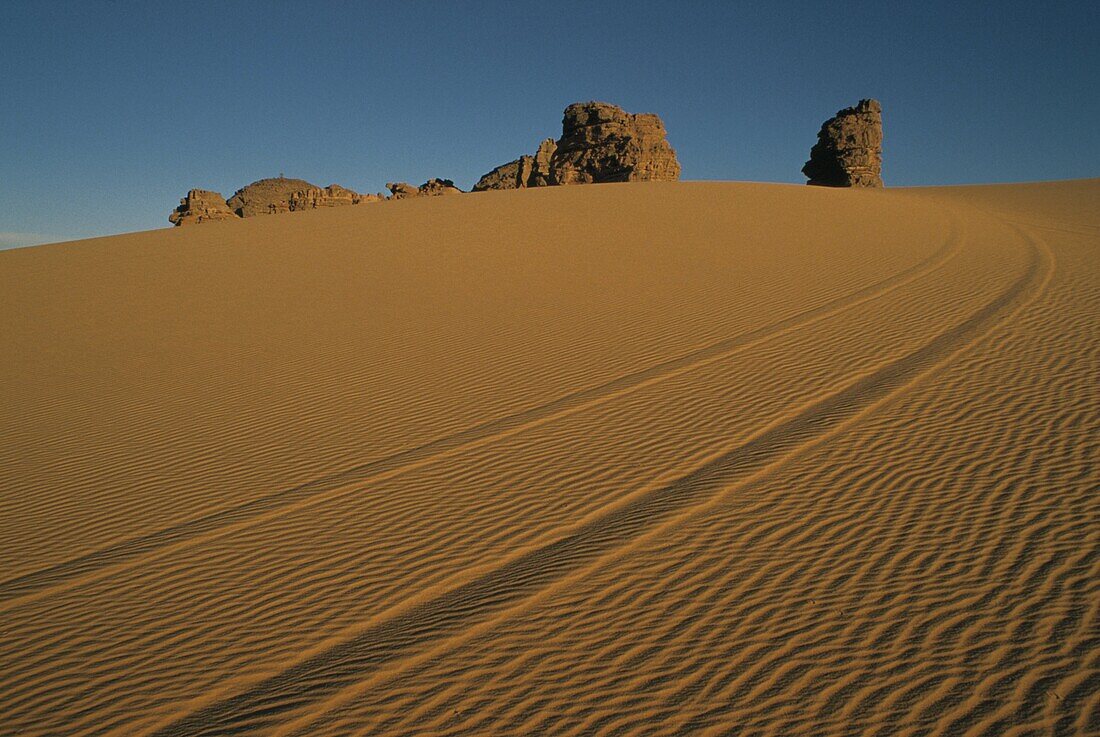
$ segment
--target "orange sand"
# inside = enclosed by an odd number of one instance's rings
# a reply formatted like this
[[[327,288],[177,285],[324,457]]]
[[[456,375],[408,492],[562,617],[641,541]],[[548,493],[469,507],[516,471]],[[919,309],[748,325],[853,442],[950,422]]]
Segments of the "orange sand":
[[[871,191],[728,183],[599,185],[403,200],[0,252],[0,733],[26,735],[1015,735],[1100,733],[1100,179],[1047,184]]]

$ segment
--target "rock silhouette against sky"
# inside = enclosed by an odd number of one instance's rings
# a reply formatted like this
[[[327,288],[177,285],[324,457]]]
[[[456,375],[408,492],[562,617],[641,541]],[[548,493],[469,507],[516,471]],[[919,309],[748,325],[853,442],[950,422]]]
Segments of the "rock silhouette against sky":
[[[556,141],[547,138],[539,146],[534,155],[526,155],[498,167],[484,175],[474,187],[474,191],[574,184],[655,180],[674,181],[679,179],[681,168],[674,151],[668,142],[664,124],[656,114],[631,114],[614,105],[600,102],[585,102],[571,104],[564,110],[562,137]]]
[[[873,99],[863,99],[856,106],[843,109],[823,124],[818,135],[818,142],[811,148],[810,159],[801,170],[810,180],[807,184],[838,187],[882,187],[881,166],[883,136],[880,103]]]

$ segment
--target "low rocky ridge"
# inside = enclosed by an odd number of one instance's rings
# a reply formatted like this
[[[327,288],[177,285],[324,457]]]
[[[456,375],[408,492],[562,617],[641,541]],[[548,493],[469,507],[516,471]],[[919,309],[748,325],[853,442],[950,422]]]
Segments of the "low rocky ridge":
[[[319,188],[305,180],[280,177],[275,178],[261,179],[246,186],[237,191],[227,201],[229,208],[242,217],[271,214],[290,211],[290,199],[294,194]]]
[[[506,189],[588,183],[679,179],[680,167],[674,151],[667,141],[664,125],[658,116],[651,114],[631,114],[614,105],[597,101],[571,104],[564,111],[561,139],[544,139],[533,153],[498,167],[481,178],[473,190]],[[323,188],[304,180],[281,177],[257,180],[237,191],[226,202],[218,192],[192,189],[168,219],[176,225],[239,217],[246,217],[377,201],[462,193],[451,180],[434,178],[417,187],[405,182],[386,183],[390,194],[366,195],[334,184]]]
[[[418,192],[418,196],[432,196],[456,194],[462,193],[461,189],[457,188],[452,180],[446,179],[432,178],[419,187]]]
[[[881,160],[883,136],[880,103],[873,99],[863,99],[856,106],[843,109],[822,125],[818,138],[802,171],[809,179],[808,184],[838,187],[884,187],[881,175]]]
[[[550,163],[558,143],[550,137],[541,142],[535,154],[522,156],[518,159],[499,166],[482,176],[472,191],[483,191],[495,189],[513,189],[551,185],[551,174]]]
[[[372,194],[361,194],[341,186],[333,184],[325,188],[314,187],[292,193],[287,201],[289,211],[295,211],[345,205],[352,205],[367,202],[379,201],[383,196]]]
[[[169,216],[169,221],[177,226],[200,223],[208,221],[231,219],[238,217],[228,206],[225,200],[220,193],[207,190],[192,189],[180,200],[180,204]]]
[[[346,205],[354,205],[390,199],[460,193],[452,180],[433,178],[419,188],[405,183],[391,183],[386,185],[392,194],[388,197],[383,194],[363,194],[335,184],[322,188],[304,180],[278,177],[259,180],[239,190],[227,201],[217,192],[195,189],[190,191],[177,209],[170,214],[169,221],[177,226],[215,220],[231,219]]]
[[[564,110],[561,139],[546,139],[541,143],[533,156],[528,155],[498,167],[483,176],[474,187],[473,191],[591,183],[656,180],[674,181],[679,179],[681,169],[674,151],[668,142],[664,123],[655,114],[631,114],[614,105],[600,102],[585,102],[570,105]]]
[[[533,153],[497,167],[480,178],[472,191],[500,190],[589,183],[679,180],[681,168],[662,121],[656,114],[631,114],[612,104],[595,101],[570,104],[564,111],[560,139],[545,138]],[[168,219],[177,225],[379,201],[462,193],[451,180],[434,178],[417,187],[406,182],[386,183],[389,194],[362,194],[335,184],[323,188],[301,179],[279,177],[259,180],[237,191],[227,202],[215,191],[192,189]],[[811,185],[842,187],[882,187],[881,171],[882,131],[880,103],[866,98],[853,107],[842,109],[822,126],[803,171]]]
[[[406,182],[387,183],[386,187],[391,193],[390,199],[403,199],[421,196],[433,196],[463,193],[460,189],[455,186],[453,180],[434,178],[429,180],[418,188]]]

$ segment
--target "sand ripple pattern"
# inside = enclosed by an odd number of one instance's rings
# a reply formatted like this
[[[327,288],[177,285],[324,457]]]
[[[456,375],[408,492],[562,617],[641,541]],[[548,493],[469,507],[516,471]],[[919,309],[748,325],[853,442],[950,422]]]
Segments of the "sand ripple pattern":
[[[925,234],[925,254],[852,284],[838,274],[831,297],[725,337],[704,330],[694,348],[418,444],[11,577],[0,586],[0,710],[13,733],[36,735],[897,735],[1071,735],[1100,733],[1100,344],[1100,225],[1081,216],[1064,224],[1034,208],[1007,213],[989,205],[987,189],[913,192],[780,194],[819,219],[849,193],[884,224]],[[868,241],[868,253],[896,247]]]

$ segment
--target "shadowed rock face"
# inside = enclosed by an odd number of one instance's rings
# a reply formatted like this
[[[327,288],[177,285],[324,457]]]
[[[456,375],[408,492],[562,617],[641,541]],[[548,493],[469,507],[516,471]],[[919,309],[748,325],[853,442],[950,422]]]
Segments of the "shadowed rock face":
[[[855,106],[841,110],[822,125],[817,142],[811,149],[810,158],[801,171],[809,178],[808,184],[838,187],[884,187],[881,177],[881,151],[883,139],[880,102],[872,99],[863,99]]]
[[[455,186],[453,181],[448,179],[432,178],[419,187],[418,191],[420,196],[432,196],[456,194],[463,193],[460,189]]]
[[[547,138],[541,142],[533,157],[525,157],[531,159],[532,167],[528,179],[529,186],[547,186],[553,183],[554,179],[552,172],[552,161],[559,145],[553,138]]]
[[[180,205],[169,216],[169,221],[177,226],[186,225],[218,220],[234,219],[238,217],[227,205],[225,200],[220,193],[201,189],[192,189],[180,201]]]
[[[655,180],[679,180],[680,166],[667,140],[664,125],[658,116],[651,114],[630,114],[613,105],[595,102],[571,104],[565,111],[563,121],[563,134],[550,161],[551,182],[561,185],[566,184]]]
[[[474,187],[472,191],[482,191],[494,189],[512,189],[551,185],[551,161],[558,144],[552,137],[541,142],[534,156],[525,155],[514,161],[502,165],[485,174]]]
[[[387,182],[385,188],[391,192],[389,199],[401,199],[415,197],[419,195],[419,191],[417,187],[406,182]]]
[[[525,156],[496,168],[482,177],[474,187],[473,191],[589,183],[679,179],[680,167],[674,151],[667,141],[664,125],[658,116],[651,114],[631,114],[614,105],[598,102],[572,104],[564,111],[562,136],[559,140],[547,139],[540,144],[534,156]]]
[[[435,196],[461,193],[462,191],[455,186],[452,180],[446,179],[434,178],[429,180],[418,188],[406,182],[387,183],[386,187],[391,193],[390,199],[402,199],[423,196]]]
[[[472,191],[501,190],[523,188],[531,186],[529,182],[533,168],[534,157],[526,155],[497,167],[481,177],[474,187]]]

